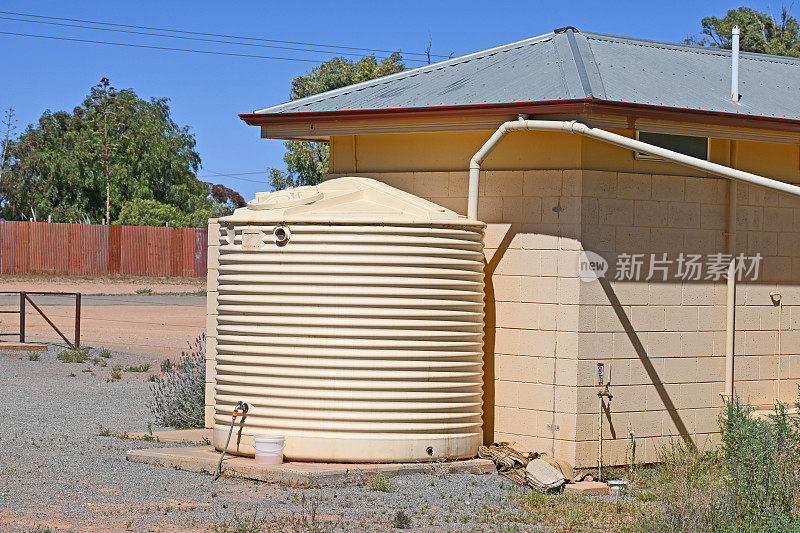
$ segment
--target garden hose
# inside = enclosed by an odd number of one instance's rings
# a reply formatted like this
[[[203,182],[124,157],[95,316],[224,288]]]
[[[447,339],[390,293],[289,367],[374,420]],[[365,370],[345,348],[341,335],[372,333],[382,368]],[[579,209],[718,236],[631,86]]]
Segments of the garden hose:
[[[237,405],[233,410],[231,424],[226,442],[219,460],[216,474],[213,481],[216,481],[221,475],[222,463],[226,453],[232,434],[235,423],[239,412],[244,416],[249,409],[248,404],[239,401]]]

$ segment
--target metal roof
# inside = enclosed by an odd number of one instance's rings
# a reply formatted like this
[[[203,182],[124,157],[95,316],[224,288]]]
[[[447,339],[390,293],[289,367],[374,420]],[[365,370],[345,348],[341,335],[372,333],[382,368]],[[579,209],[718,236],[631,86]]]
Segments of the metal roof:
[[[554,101],[589,98],[608,101],[786,119],[800,119],[800,59],[742,52],[740,59],[740,100],[738,104],[730,101],[731,52],[726,50],[668,43],[587,32],[567,28],[528,39],[259,110],[258,114],[443,107],[448,106]]]

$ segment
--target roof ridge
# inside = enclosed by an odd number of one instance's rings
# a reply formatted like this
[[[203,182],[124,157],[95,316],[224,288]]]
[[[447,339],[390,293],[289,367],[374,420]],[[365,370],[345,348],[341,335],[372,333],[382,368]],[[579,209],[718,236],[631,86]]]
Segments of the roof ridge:
[[[569,27],[564,30],[568,41],[570,51],[573,57],[585,97],[603,99],[605,98],[605,92],[600,73],[587,38],[574,28]]]
[[[553,38],[554,32],[544,34],[501,45],[472,53],[423,66],[355,84],[347,86],[276,105],[254,111],[254,113],[264,113],[275,108],[293,108],[302,106],[306,104],[316,102],[391,81],[421,74],[462,63],[483,57],[528,45],[538,44]]]
[[[730,56],[731,50],[728,49],[655,40],[594,32],[579,32],[588,39],[592,39],[603,40],[609,42],[619,42],[638,46],[660,48],[669,48],[690,53],[695,53],[711,55]],[[783,56],[753,52],[740,51],[740,58],[773,63],[800,63],[800,58],[791,56]]]

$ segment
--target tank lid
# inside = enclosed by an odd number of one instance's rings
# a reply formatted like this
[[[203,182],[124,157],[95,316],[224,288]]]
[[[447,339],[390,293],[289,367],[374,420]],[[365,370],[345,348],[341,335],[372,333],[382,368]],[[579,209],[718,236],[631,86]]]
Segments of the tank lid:
[[[257,223],[286,222],[375,223],[395,222],[412,223],[429,223],[433,222],[484,225],[478,221],[471,221],[451,210],[393,187],[374,179],[361,177],[342,177],[325,181],[317,185],[291,188],[282,191],[257,193],[256,198],[248,203],[246,207],[237,209],[233,214],[219,220],[223,223]]]

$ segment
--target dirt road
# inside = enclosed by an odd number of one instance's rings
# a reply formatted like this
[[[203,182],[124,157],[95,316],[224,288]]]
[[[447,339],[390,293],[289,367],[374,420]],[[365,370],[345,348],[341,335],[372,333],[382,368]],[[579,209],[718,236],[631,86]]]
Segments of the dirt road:
[[[177,357],[188,341],[193,340],[205,330],[206,298],[202,286],[195,280],[169,283],[158,279],[71,279],[53,280],[37,278],[0,278],[0,291],[62,291],[82,293],[81,327],[81,344],[136,353],[151,358]],[[74,296],[30,296],[71,342],[74,338],[75,320]],[[29,303],[26,307],[26,342],[65,343]],[[0,340],[18,341],[19,314],[0,314]],[[19,310],[19,297],[14,295],[0,295],[0,310]]]

